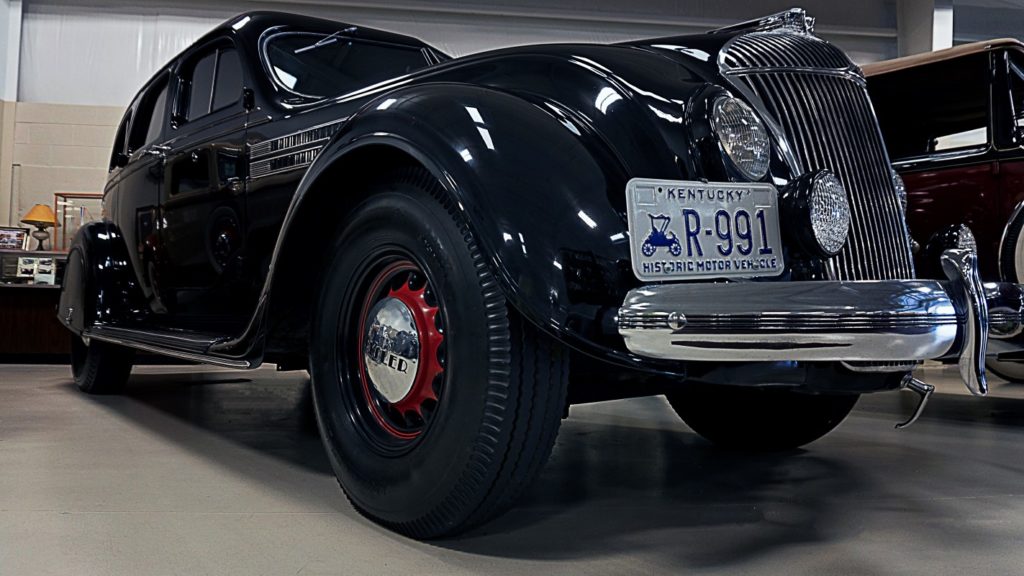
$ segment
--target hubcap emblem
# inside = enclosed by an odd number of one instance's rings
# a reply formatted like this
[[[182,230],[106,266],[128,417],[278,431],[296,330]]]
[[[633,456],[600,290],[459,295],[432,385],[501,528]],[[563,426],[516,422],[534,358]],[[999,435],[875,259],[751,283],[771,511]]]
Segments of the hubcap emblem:
[[[369,320],[364,340],[363,352],[366,371],[371,384],[381,396],[389,402],[396,403],[406,397],[414,386],[419,363],[420,345],[416,323],[412,311],[404,302],[394,297],[387,297],[378,302],[370,311],[368,315]]]

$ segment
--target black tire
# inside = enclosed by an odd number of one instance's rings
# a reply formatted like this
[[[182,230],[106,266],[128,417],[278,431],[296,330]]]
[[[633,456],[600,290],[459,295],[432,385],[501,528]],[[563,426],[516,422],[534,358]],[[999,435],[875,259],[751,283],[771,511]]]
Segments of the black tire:
[[[410,170],[376,187],[341,227],[325,274],[311,331],[310,360],[315,411],[328,456],[341,487],[355,507],[367,517],[391,529],[416,538],[451,536],[488,520],[506,510],[537,475],[550,454],[564,410],[568,377],[568,352],[520,318],[504,298],[468,230],[442,202],[437,183],[424,172]],[[374,342],[382,330],[378,324],[367,325],[367,311],[405,292],[421,294],[427,310],[433,310],[435,335],[416,322],[416,360],[424,367],[432,365],[432,356],[442,371],[421,387],[421,371],[417,368],[412,387],[401,400],[389,401],[365,368],[377,354],[372,344],[366,357],[363,333]],[[412,396],[422,399],[408,411],[400,405]]]
[[[74,381],[79,389],[90,394],[114,394],[123,390],[131,372],[134,356],[134,350],[108,343],[92,340],[87,344],[77,334],[71,334],[71,364]]]
[[[986,359],[986,369],[1006,381],[1012,383],[1020,383],[1024,382],[1024,363],[1000,361],[993,358]]]
[[[859,395],[810,395],[777,388],[758,388],[735,386],[684,384],[680,390],[667,395],[672,407],[688,426],[704,438],[723,448],[750,451],[776,451],[791,450],[816,440],[833,430],[849,413],[857,401]]]
[[[1024,272],[1021,268],[1022,260],[1024,260],[1024,244],[1021,237],[1024,232],[1024,211],[1020,211],[1013,220],[1008,223],[1002,239],[999,254],[999,276],[1002,281],[1017,283],[1024,283]]]

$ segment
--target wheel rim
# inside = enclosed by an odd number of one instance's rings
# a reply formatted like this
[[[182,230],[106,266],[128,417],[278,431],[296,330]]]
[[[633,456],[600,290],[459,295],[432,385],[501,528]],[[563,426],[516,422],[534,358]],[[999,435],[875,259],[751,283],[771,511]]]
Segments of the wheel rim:
[[[357,412],[361,415],[362,427],[383,448],[403,447],[420,438],[436,417],[444,370],[444,344],[443,317],[440,304],[424,271],[408,258],[399,257],[368,271],[356,328],[358,335],[355,350],[348,350],[346,356],[357,358],[358,368]],[[339,338],[340,345],[346,345],[346,339]]]
[[[1014,258],[1014,273],[1017,283],[1024,283],[1024,230],[1018,236],[1015,247]]]

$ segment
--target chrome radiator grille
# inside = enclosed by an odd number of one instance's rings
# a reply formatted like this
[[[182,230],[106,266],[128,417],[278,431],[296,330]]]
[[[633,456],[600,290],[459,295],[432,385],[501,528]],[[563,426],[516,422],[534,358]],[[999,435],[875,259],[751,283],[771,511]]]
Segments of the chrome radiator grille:
[[[848,191],[852,217],[848,240],[842,251],[827,262],[828,273],[833,280],[908,279],[914,275],[904,217],[890,174],[890,165],[861,74],[841,50],[811,35],[784,31],[752,32],[733,38],[723,50],[720,62],[723,71],[740,91],[758,97],[791,147],[797,170],[805,172],[828,168],[838,176]]]

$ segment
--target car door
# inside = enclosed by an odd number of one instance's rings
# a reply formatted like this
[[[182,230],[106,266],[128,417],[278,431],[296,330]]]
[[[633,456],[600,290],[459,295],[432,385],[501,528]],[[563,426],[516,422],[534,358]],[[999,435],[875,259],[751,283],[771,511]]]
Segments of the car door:
[[[247,112],[243,97],[245,77],[238,52],[229,40],[223,39],[204,46],[182,59],[177,75],[178,82],[172,124],[175,135],[167,155],[163,186],[160,193],[162,258],[160,263],[161,297],[176,322],[190,323],[241,317],[247,304],[232,295],[242,278],[241,269],[245,251],[245,170],[247,165],[246,134]]]
[[[156,77],[140,94],[132,105],[131,120],[127,137],[126,159],[116,182],[115,197],[108,207],[111,211],[110,215],[122,233],[140,288],[152,311],[160,313],[166,311],[159,297],[159,283],[158,264],[160,251],[158,234],[159,211],[159,197],[163,179],[165,153],[167,146],[165,142],[168,116],[170,73],[164,72]]]
[[[988,255],[997,241],[999,233],[991,230],[988,221],[999,188],[997,155],[992,144],[990,101],[991,62],[988,53],[979,53],[951,60],[933,63],[871,78],[869,87],[893,163],[905,182],[908,194],[907,219],[911,236],[925,246],[934,234],[951,225],[966,224],[974,231],[981,249]],[[928,250],[922,250],[914,257],[918,276],[945,278],[937,260]],[[979,260],[983,278],[988,279],[995,268],[994,258],[984,257]]]

